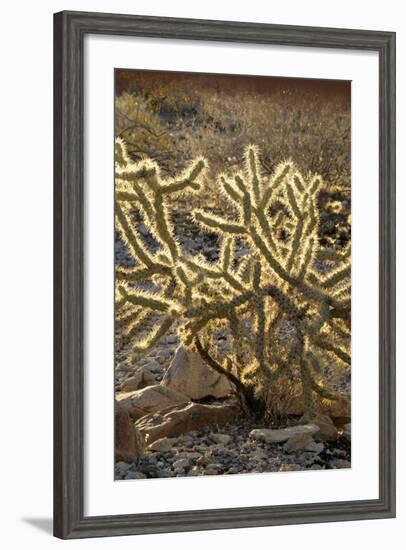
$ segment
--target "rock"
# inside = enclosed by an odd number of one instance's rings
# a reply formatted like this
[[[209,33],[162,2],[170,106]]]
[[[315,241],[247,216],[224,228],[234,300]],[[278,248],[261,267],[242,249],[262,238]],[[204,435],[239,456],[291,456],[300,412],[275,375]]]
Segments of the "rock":
[[[312,435],[317,434],[319,430],[318,426],[311,424],[304,425],[294,426],[276,430],[263,428],[261,429],[255,429],[250,432],[250,437],[253,439],[260,440],[264,441],[268,443],[277,443],[286,441],[290,438],[301,435]]]
[[[221,472],[218,469],[210,467],[208,467],[204,470],[203,474],[206,475],[217,475]]]
[[[304,415],[300,422],[302,423],[306,423],[310,421],[313,424],[319,427],[319,430],[317,434],[317,438],[328,441],[335,441],[338,437],[338,431],[330,417],[326,415],[318,415],[310,419],[307,415]]]
[[[146,439],[147,445],[155,441],[164,437],[175,437],[187,432],[204,427],[211,424],[225,424],[236,418],[241,413],[238,401],[231,397],[230,399],[214,402],[210,404],[190,403],[178,404],[158,413],[154,413],[147,415],[136,422],[135,425],[140,432]]]
[[[166,352],[160,352],[156,355],[156,359],[159,364],[162,365],[166,364],[169,360],[170,358],[170,354]]]
[[[211,451],[208,451],[208,452],[201,456],[196,462],[199,465],[207,465],[211,463],[213,459],[213,457]]]
[[[299,471],[303,469],[303,467],[298,464],[282,464],[279,470],[281,472]]]
[[[129,414],[127,410],[117,403],[115,405],[115,461],[129,462],[131,463],[136,456],[141,456],[143,449],[143,438],[139,432],[134,426]]]
[[[154,441],[148,448],[149,451],[163,452],[167,452],[171,450],[173,446],[174,442],[176,442],[176,438],[165,438],[167,437]]]
[[[211,434],[210,438],[216,443],[226,445],[229,443],[230,443],[231,439],[232,439],[230,435],[222,434]]]
[[[146,477],[146,475],[140,472],[129,471],[125,479],[127,480],[136,479],[145,479]]]
[[[150,372],[155,374],[157,373],[161,373],[162,371],[162,365],[154,359],[148,359],[146,363],[143,364],[143,369]]]
[[[343,436],[350,441],[351,441],[351,423],[348,423],[343,426]]]
[[[178,460],[177,460],[173,463],[173,467],[176,469],[184,469],[189,467],[190,466],[190,462],[189,459],[183,458]]]
[[[324,447],[323,443],[317,443],[314,441],[313,437],[307,434],[303,434],[292,437],[288,439],[284,446],[284,450],[289,453],[297,451],[306,451],[310,452],[319,453],[323,451]]]
[[[136,420],[146,415],[172,406],[176,404],[185,403],[188,401],[186,396],[168,387],[157,384],[132,392],[117,392],[116,397],[117,401],[126,409],[132,418]]]
[[[336,469],[342,469],[351,468],[351,462],[348,461],[343,459],[336,459],[330,462],[330,464]]]
[[[225,397],[231,394],[233,389],[232,385],[226,377],[216,372],[208,366],[198,354],[189,350],[183,346],[179,346],[176,351],[175,355],[166,372],[161,383],[163,385],[189,397],[191,399],[201,399],[209,396],[218,398]]]
[[[114,467],[115,479],[124,479],[126,476],[131,466],[131,465],[123,461],[118,461],[115,465]]]
[[[249,458],[255,460],[259,461],[268,459],[268,454],[263,451],[259,450],[258,450],[250,453]]]
[[[120,391],[125,391],[125,392],[137,390],[151,384],[155,383],[155,376],[148,370],[139,369],[134,375],[124,380],[120,387]]]
[[[304,450],[310,452],[316,453],[317,454],[321,453],[324,449],[324,444],[321,442],[316,443],[314,440],[308,444]]]
[[[351,418],[351,404],[348,399],[343,397],[332,402],[329,411],[329,416],[334,419],[337,418]]]
[[[178,438],[178,443],[184,447],[186,447],[188,448],[193,446],[194,441],[192,436],[188,434],[184,434]]]
[[[200,458],[201,456],[202,455],[198,452],[184,451],[180,451],[182,452],[178,452],[177,457],[180,458],[185,458],[191,460],[195,460]]]
[[[157,478],[159,475],[159,469],[154,465],[145,465],[141,467],[141,473],[145,474],[147,476],[145,477],[153,478]]]

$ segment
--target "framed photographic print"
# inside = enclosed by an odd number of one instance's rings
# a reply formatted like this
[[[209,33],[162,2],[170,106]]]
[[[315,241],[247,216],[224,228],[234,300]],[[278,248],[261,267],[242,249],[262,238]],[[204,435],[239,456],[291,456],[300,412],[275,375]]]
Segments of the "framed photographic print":
[[[395,504],[395,34],[387,32],[73,12],[55,14],[54,54],[55,70],[55,386],[54,532],[60,539],[394,517]]]

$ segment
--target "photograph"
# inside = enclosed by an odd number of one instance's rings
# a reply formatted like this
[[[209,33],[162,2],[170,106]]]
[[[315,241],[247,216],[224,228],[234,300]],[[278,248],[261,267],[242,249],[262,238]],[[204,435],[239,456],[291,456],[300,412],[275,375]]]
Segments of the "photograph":
[[[218,74],[115,68],[114,73],[114,185],[114,374],[115,480],[254,474],[351,468],[351,81],[254,75]]]

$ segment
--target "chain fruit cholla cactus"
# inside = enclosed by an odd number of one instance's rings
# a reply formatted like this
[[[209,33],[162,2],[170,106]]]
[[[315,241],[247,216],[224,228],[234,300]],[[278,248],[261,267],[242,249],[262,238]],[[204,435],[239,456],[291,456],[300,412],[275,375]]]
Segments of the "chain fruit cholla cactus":
[[[246,147],[244,170],[230,176],[220,175],[219,181],[229,206],[225,215],[220,216],[203,209],[193,209],[193,218],[204,230],[217,233],[221,240],[220,258],[215,262],[209,262],[201,255],[190,255],[176,239],[169,211],[174,195],[201,190],[206,163],[204,158],[195,159],[183,174],[171,180],[161,178],[158,164],[150,160],[133,163],[128,156],[124,142],[119,137],[116,141],[116,225],[136,265],[131,267],[116,266],[116,324],[124,339],[131,343],[135,361],[150,350],[168,331],[175,329],[185,345],[198,351],[211,367],[226,374],[235,384],[238,390],[264,398],[266,392],[272,391],[272,382],[284,374],[301,381],[304,400],[309,413],[314,413],[314,397],[318,395],[328,400],[338,397],[325,387],[322,372],[327,365],[350,365],[350,248],[341,251],[322,249],[318,242],[319,221],[316,200],[322,182],[320,176],[304,178],[290,161],[280,164],[271,176],[261,174],[256,146]],[[140,211],[145,224],[160,246],[152,252],[145,244],[131,215],[135,207]],[[215,337],[221,331],[230,342],[230,353],[220,352]],[[144,291],[146,281],[155,282],[154,291]],[[147,318],[152,330],[145,332]]]

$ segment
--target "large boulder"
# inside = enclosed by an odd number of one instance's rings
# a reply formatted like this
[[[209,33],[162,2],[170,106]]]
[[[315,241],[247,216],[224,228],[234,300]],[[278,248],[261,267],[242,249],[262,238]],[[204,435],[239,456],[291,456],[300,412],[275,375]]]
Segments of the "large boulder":
[[[134,420],[138,419],[146,415],[174,405],[187,402],[188,398],[184,395],[168,387],[158,384],[136,391],[128,392],[117,392],[116,399]]]
[[[226,376],[218,373],[208,366],[198,354],[189,350],[183,346],[179,346],[173,359],[162,381],[162,385],[188,396],[189,398],[198,400],[208,397],[220,398],[225,397],[231,394],[233,390],[233,386]]]
[[[331,402],[330,408],[328,412],[329,416],[333,419],[342,418],[351,418],[351,404],[350,400],[344,397],[342,397],[337,400]]]
[[[143,451],[143,437],[134,425],[127,410],[117,403],[115,405],[115,461],[120,462],[131,463],[136,456],[140,456]]]
[[[230,398],[222,401],[214,402],[210,404],[191,403],[181,404],[170,407],[165,410],[145,416],[136,422],[135,426],[143,436],[147,445],[151,445],[153,442],[163,438],[173,438],[190,431],[200,429],[209,424],[215,424],[219,425],[224,424],[232,420],[241,413],[240,407],[238,401],[234,398]]]

